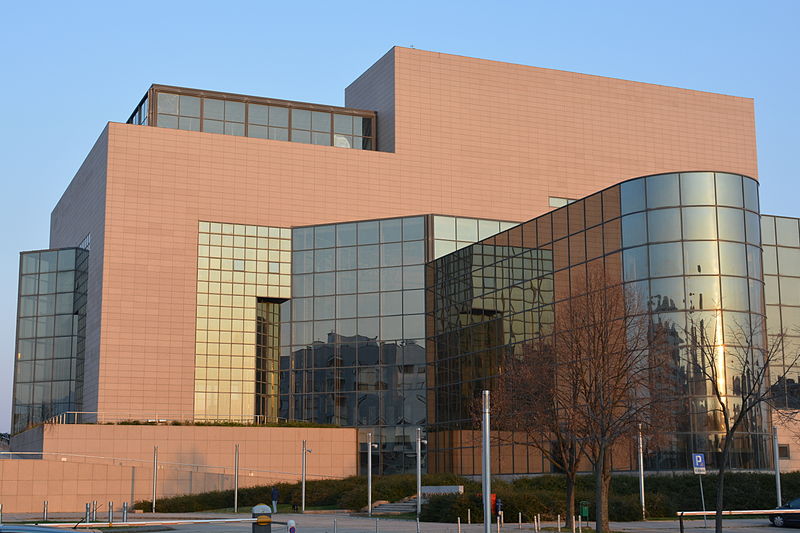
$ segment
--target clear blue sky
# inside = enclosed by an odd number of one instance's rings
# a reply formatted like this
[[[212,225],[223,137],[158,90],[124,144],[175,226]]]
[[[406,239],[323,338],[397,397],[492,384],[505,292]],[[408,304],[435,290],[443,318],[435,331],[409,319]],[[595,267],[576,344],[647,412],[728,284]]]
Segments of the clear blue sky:
[[[423,49],[755,98],[763,212],[798,216],[796,179],[800,178],[799,146],[800,40],[800,2],[793,0],[758,2],[733,1],[609,2],[584,1],[424,2],[218,2],[158,1],[126,2],[6,2],[0,34],[2,195],[0,246],[0,432],[9,429],[18,263],[18,251],[47,247],[50,212],[107,121],[124,121],[152,82],[337,105],[343,105],[343,88],[395,44]]]

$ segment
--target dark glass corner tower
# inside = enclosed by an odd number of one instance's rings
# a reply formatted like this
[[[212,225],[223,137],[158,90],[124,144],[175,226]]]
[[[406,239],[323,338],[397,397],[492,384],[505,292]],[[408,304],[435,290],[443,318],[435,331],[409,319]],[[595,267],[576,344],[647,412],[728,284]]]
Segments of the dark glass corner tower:
[[[81,410],[83,382],[83,360],[86,317],[87,275],[88,250],[80,248],[67,249],[21,252],[14,379],[12,432],[16,433],[36,424],[67,412]]]

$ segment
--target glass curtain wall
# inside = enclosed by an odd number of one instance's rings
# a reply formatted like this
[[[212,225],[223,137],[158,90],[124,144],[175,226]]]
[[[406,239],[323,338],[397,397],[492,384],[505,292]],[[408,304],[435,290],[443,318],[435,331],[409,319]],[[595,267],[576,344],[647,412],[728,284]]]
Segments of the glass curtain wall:
[[[800,349],[800,230],[798,218],[780,217],[763,215],[761,219],[766,312],[769,340],[780,353],[771,367],[773,379],[772,384],[779,408],[800,409],[800,373],[795,365]]]
[[[16,354],[15,361],[12,432],[16,433],[65,412],[81,410],[86,314],[88,251],[79,247],[66,249],[25,252],[21,253]]]
[[[735,350],[762,350],[764,313],[757,183],[749,178],[725,173],[693,172],[637,178],[580,200],[430,263],[433,335],[429,343],[430,374],[428,386],[433,470],[477,473],[481,466],[465,405],[500,372],[498,362],[547,330],[559,302],[568,300],[576,280],[585,278],[587,266],[602,265],[607,275],[620,277],[640,303],[652,330],[666,333],[673,349],[671,366],[681,404],[669,444],[647,456],[650,469],[689,469],[691,452],[704,451],[712,467],[721,448],[721,422],[713,407],[715,401],[699,367],[698,351],[703,343],[723,352],[721,378],[725,380],[725,402],[737,404],[741,372],[736,363]],[[732,457],[733,468],[768,468],[768,413],[759,409],[746,422]],[[550,468],[527,451],[514,449],[500,455],[501,473],[542,472]],[[515,300],[502,292],[517,287],[527,295]],[[485,313],[487,297],[504,304]],[[753,342],[742,342],[749,333]]]

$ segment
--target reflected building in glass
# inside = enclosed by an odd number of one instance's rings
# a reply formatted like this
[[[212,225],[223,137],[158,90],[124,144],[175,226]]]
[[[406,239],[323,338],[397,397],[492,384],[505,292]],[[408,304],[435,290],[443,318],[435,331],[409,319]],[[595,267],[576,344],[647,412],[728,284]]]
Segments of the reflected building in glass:
[[[629,296],[642,299],[636,307],[647,317],[651,331],[666,335],[670,353],[657,355],[667,359],[676,398],[680,398],[672,428],[660,428],[668,433],[667,443],[649,453],[648,468],[656,470],[681,470],[689,468],[691,452],[706,452],[709,464],[714,465],[724,429],[697,353],[703,348],[725,350],[724,401],[734,405],[739,401],[741,369],[737,369],[734,351],[751,347],[764,350],[764,298],[757,182],[750,177],[718,172],[691,172],[656,175],[623,182],[430,263],[431,280],[429,404],[430,465],[433,470],[472,474],[480,472],[480,462],[469,405],[482,389],[493,388],[493,379],[502,373],[504,359],[523,352],[531,341],[551,333],[558,307],[580,291],[578,284],[594,269],[601,269],[609,279],[624,282]],[[732,468],[765,469],[771,464],[769,413],[763,407],[746,420],[734,448]],[[523,446],[500,446],[498,473],[533,473],[550,471],[547,462]],[[625,469],[632,465],[619,458],[615,467]]]
[[[553,328],[559,304],[570,300],[575,279],[598,264],[638,294],[653,329],[671,335],[674,378],[680,384],[683,403],[669,443],[648,456],[650,469],[684,469],[689,451],[714,451],[720,423],[708,411],[708,393],[692,368],[695,324],[712,331],[720,346],[730,347],[732,326],[758,327],[766,316],[772,333],[800,324],[795,254],[800,250],[797,220],[759,215],[757,175],[753,100],[395,47],[346,87],[342,107],[152,84],[125,123],[109,122],[53,211],[48,251],[23,252],[20,273],[14,395],[14,434],[57,420],[91,424],[111,420],[266,426],[294,421],[356,428],[363,471],[368,431],[379,445],[373,464],[376,474],[414,471],[414,441],[418,427],[428,435],[430,470],[474,474],[480,470],[471,432],[470,402],[502,370],[502,359]],[[770,413],[757,413],[737,447],[735,468],[764,468],[770,462],[765,446]],[[498,472],[523,473],[550,471],[543,458],[521,448],[502,448]],[[773,385],[794,407],[797,374]],[[695,168],[732,171],[674,173]],[[765,273],[760,272],[763,230]]]

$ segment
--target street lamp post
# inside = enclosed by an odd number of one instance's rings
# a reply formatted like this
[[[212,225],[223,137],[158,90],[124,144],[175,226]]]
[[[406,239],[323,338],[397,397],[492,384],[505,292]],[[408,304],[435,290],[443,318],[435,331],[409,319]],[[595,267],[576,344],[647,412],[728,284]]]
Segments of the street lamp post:
[[[368,516],[372,517],[372,450],[378,448],[378,444],[373,444],[372,439],[372,435],[371,431],[368,435],[367,464],[368,497]]]
[[[491,533],[491,503],[490,496],[491,488],[490,471],[491,467],[490,444],[490,391],[485,389],[482,393],[482,489],[484,520],[484,533]]]
[[[301,471],[301,512],[305,513],[306,491],[306,482],[307,460],[306,456],[312,452],[312,450],[307,448],[307,441],[303,439],[302,444]]]
[[[423,443],[427,444],[427,441],[422,439],[421,434],[421,428],[417,428],[416,439],[416,470],[417,492],[417,506],[416,513],[418,518],[421,513],[422,498],[421,471],[421,448]]]

